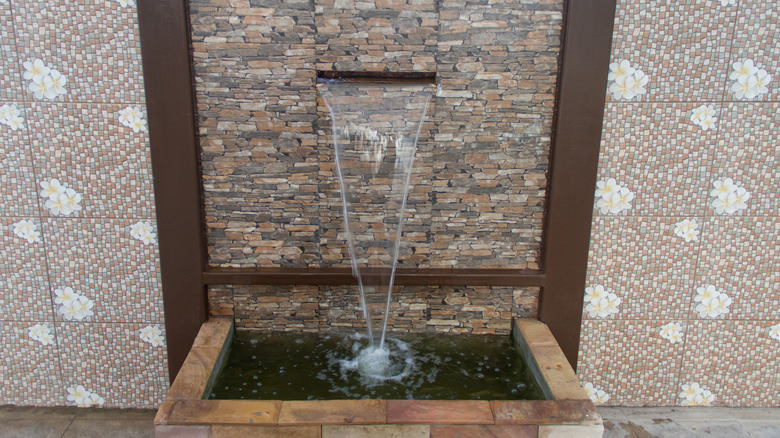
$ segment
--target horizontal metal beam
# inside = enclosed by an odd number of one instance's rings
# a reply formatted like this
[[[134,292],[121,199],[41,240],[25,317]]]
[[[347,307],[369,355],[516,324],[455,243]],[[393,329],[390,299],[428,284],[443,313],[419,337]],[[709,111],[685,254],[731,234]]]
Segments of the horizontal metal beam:
[[[396,271],[395,284],[406,286],[495,286],[540,287],[545,286],[545,274],[536,270],[504,269],[466,269],[434,268],[420,269],[400,268]],[[202,274],[202,280],[205,285],[239,284],[244,285],[354,285],[358,283],[352,275],[351,268],[214,268],[206,268]],[[369,285],[382,284],[389,274],[389,270],[377,270],[365,272],[362,276],[364,284]]]

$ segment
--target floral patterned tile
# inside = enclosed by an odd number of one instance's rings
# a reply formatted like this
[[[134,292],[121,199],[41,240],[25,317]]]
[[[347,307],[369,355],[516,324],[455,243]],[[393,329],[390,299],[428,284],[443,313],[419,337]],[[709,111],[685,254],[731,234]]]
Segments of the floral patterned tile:
[[[62,100],[72,102],[122,102],[139,104],[143,102],[143,82],[136,10],[134,3],[123,6],[119,1],[81,2],[32,0],[13,4],[20,63],[41,59],[46,65],[58,71],[65,79],[64,92],[48,97],[34,97],[38,100]],[[26,80],[23,85],[27,88],[34,81]],[[34,95],[28,92],[29,99]]]
[[[681,393],[683,384],[690,385],[696,383],[700,389],[712,392],[712,399],[709,404],[717,406],[769,406],[780,397],[777,372],[780,367],[780,341],[769,337],[770,326],[778,323],[778,320],[743,320],[741,321],[692,321],[687,336],[686,349],[683,359],[681,371]]]
[[[735,190],[739,187],[743,187],[749,196],[745,201],[744,211],[738,210],[731,214],[742,215],[780,215],[780,171],[780,155],[777,150],[780,143],[780,102],[760,103],[749,103],[729,103],[724,106],[719,138],[717,144],[717,153],[710,157],[712,161],[708,166],[709,189],[715,189],[714,183],[729,178],[733,181]],[[715,209],[716,197],[710,196],[709,212],[719,214]],[[724,215],[729,215],[727,210]]]
[[[39,219],[0,217],[0,260],[4,261],[0,265],[0,320],[33,321],[52,321],[54,318],[48,282],[48,277],[44,244],[41,236],[42,228]]]
[[[660,334],[663,326],[675,321],[669,320],[641,320],[599,321],[588,320],[583,322],[578,365],[578,373],[582,382],[597,404],[621,406],[663,405],[676,405],[678,371],[688,329],[683,325],[683,339],[674,342],[664,339]]]
[[[695,284],[695,288],[713,285],[718,292],[726,294],[733,301],[725,314],[714,317],[718,319],[780,319],[780,313],[780,237],[780,219],[765,217],[718,218],[710,218],[705,224],[706,233],[702,236],[702,249]],[[703,316],[696,309],[700,303],[692,301],[690,313],[696,317],[709,319],[714,316]],[[696,291],[691,290],[689,295],[694,296]]]
[[[623,104],[608,103],[605,110],[603,134],[599,165],[598,180],[604,182],[612,178],[619,185],[629,190],[633,195],[630,206],[617,214],[625,215],[701,215],[706,212],[709,189],[702,171],[705,164],[712,160],[712,145],[716,140],[717,131],[711,127],[703,128],[691,120],[695,110],[702,105],[696,104],[627,103]],[[606,211],[597,203],[594,215],[616,214],[614,211]],[[715,104],[713,108],[716,117],[719,110]],[[598,202],[603,196],[596,196]]]
[[[0,385],[3,389],[0,393],[0,403],[7,404],[46,406],[64,405],[65,397],[60,388],[60,380],[59,351],[56,344],[55,326],[50,322],[15,322],[1,321],[0,326],[0,337],[3,341],[2,361],[0,361]],[[45,337],[35,336],[45,341],[33,339],[31,332],[35,335],[36,331],[50,334]],[[37,326],[46,326],[41,330],[33,328]]]
[[[639,2],[623,1],[618,2],[612,50],[612,63],[619,63],[624,60],[629,61],[632,67],[641,70],[648,80],[645,86],[646,94],[629,97],[634,100],[665,101],[678,101],[685,100],[708,101],[719,100],[729,68],[729,51],[738,9],[735,5],[721,6],[721,2],[692,0],[673,2],[656,0]],[[608,100],[625,100],[626,96],[618,97],[610,91]]]
[[[143,338],[155,328],[160,329],[162,325],[150,326],[143,324],[112,324],[65,322],[57,324],[57,331],[60,338],[60,351],[63,368],[61,390],[74,400],[67,400],[68,405],[95,405],[120,408],[155,408],[161,403],[168,386],[166,349],[164,343],[153,344]],[[91,399],[82,396],[95,394]],[[81,391],[75,391],[80,385]]]
[[[585,318],[638,319],[684,318],[690,298],[687,293],[693,285],[700,244],[698,240],[686,241],[675,232],[676,226],[683,218],[623,217],[617,218],[595,217],[591,233],[591,245],[588,264],[587,287],[602,286],[606,293],[613,293],[619,300],[614,312],[606,311],[592,314],[585,305]]]
[[[28,140],[29,124],[28,109],[21,103],[6,103],[0,102],[0,216],[32,216],[37,215],[38,191],[30,146]]]
[[[19,101],[24,94],[22,87],[22,78],[20,70],[20,66],[17,62],[15,41],[17,40],[12,26],[4,25],[12,21],[12,16],[11,5],[7,3],[0,3],[0,23],[4,23],[0,28],[0,106],[10,100]]]
[[[153,216],[154,205],[150,158],[147,133],[142,129],[125,125],[145,119],[141,110],[135,115],[127,113],[127,107],[115,105],[92,105],[51,103],[45,104],[35,103],[30,112],[29,129],[33,135],[32,144],[39,183],[48,182],[55,178],[60,185],[71,190],[72,195],[66,198],[74,204],[72,209],[55,208],[51,195],[39,197],[42,213],[49,216],[124,217],[149,218]]]
[[[67,320],[91,322],[136,322],[161,323],[163,318],[159,258],[152,223],[142,222],[143,226],[139,226],[137,222],[125,220],[61,219],[46,219],[44,228],[50,242],[49,252],[52,287],[54,295],[66,293],[69,287],[76,296],[71,298],[80,302],[70,306],[55,302],[58,320]],[[145,241],[142,237],[147,234],[151,237]]]
[[[755,68],[754,75],[757,80],[755,85],[763,86],[766,90],[756,90],[756,95],[739,96],[733,88],[739,89],[739,81],[730,77],[726,85],[725,96],[726,100],[752,100],[777,101],[780,97],[780,86],[778,82],[780,78],[780,51],[777,46],[777,42],[780,38],[780,4],[773,1],[741,1],[739,5],[739,16],[737,21],[731,48],[730,73],[734,71],[735,62],[740,66],[744,65],[745,61],[750,60]],[[765,77],[758,71],[762,69],[772,77],[768,83],[758,84],[767,81]],[[743,80],[749,79],[749,73]]]

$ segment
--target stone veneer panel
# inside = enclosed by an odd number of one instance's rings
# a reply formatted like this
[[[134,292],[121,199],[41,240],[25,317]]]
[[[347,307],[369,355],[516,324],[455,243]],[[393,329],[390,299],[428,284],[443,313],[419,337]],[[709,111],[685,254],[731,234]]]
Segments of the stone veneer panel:
[[[234,316],[237,328],[262,329],[272,331],[330,332],[365,327],[356,286],[335,287],[331,286],[235,286],[213,286],[209,288],[209,300],[210,314],[214,316]],[[484,287],[448,287],[402,286],[394,292],[388,324],[390,330],[396,332],[439,332],[489,334],[509,334],[512,317],[537,317],[538,288]]]
[[[192,0],[191,14],[210,265],[217,266],[347,266],[348,256],[344,244],[338,183],[334,178],[329,116],[315,89],[316,70],[411,71],[436,72],[439,87],[422,130],[405,225],[401,265],[416,267],[495,267],[538,268],[552,116],[560,39],[562,0],[490,2],[486,1],[322,0],[303,2],[268,0]]]

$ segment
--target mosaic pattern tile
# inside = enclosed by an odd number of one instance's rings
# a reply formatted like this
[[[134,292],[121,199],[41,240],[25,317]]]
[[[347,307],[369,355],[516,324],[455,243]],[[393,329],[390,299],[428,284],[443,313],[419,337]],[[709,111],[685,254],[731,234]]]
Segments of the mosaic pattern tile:
[[[702,387],[707,387],[714,394],[715,398],[712,404],[718,406],[771,406],[780,396],[780,389],[777,372],[780,367],[780,358],[778,341],[767,337],[767,328],[779,320],[767,321],[693,321],[687,335],[686,348],[680,373],[681,384],[690,381],[698,382]]]
[[[0,384],[4,390],[0,394],[0,403],[18,405],[55,406],[65,404],[65,396],[60,389],[60,377],[59,352],[55,344],[45,345],[31,339],[28,335],[28,329],[36,322],[15,322],[1,321],[0,326],[0,338],[3,342],[2,357],[0,364]],[[50,328],[54,331],[54,325],[49,323]]]
[[[13,3],[14,18],[20,62],[38,58],[53,66],[68,78],[67,94],[57,99],[72,102],[110,102],[143,103],[143,80],[141,70],[141,59],[137,20],[135,7],[125,8],[115,1],[81,3],[61,0],[49,1],[34,0]]]
[[[680,318],[686,315],[694,284],[696,266],[700,250],[699,242],[685,242],[674,234],[674,224],[682,218],[623,217],[619,218],[595,217],[592,225],[590,254],[588,263],[587,286],[603,285],[606,291],[612,292],[622,298],[619,313],[609,318],[622,319],[649,319]]]
[[[95,218],[125,217],[148,218],[153,217],[153,192],[148,138],[145,132],[136,133],[118,121],[118,111],[124,107],[117,105],[45,104],[35,103],[29,112],[33,151],[39,180],[55,178],[68,185],[82,195],[82,210],[70,215]],[[41,198],[41,210],[44,215],[52,215],[43,205],[45,198]]]
[[[709,176],[704,173],[705,166],[714,160],[713,156],[716,152],[712,146],[717,140],[717,130],[709,129],[705,131],[690,121],[691,111],[699,104],[608,103],[605,110],[598,178],[601,182],[613,177],[620,186],[629,188],[634,194],[631,208],[619,215],[704,215],[708,210],[710,185]],[[601,215],[600,209],[596,208],[593,214]]]
[[[722,7],[716,2],[691,0],[675,2],[656,0],[645,2],[618,1],[611,62],[629,61],[649,76],[646,95],[634,99],[643,101],[720,100],[730,66],[729,62],[730,46],[734,33],[734,25],[737,19],[737,6]],[[612,95],[607,96],[608,101],[613,100]]]
[[[23,95],[22,78],[20,70],[20,65],[17,60],[16,53],[16,37],[13,27],[5,24],[12,22],[12,9],[10,3],[0,3],[0,23],[4,23],[0,28],[0,102],[5,103],[8,101],[20,101]]]
[[[9,321],[52,321],[54,317],[48,279],[46,255],[43,242],[30,243],[14,234],[13,225],[24,218],[16,218],[0,218],[0,279],[0,320]],[[41,231],[41,223],[37,218],[32,221],[37,224],[37,230]]]
[[[747,203],[747,209],[734,215],[767,215],[776,216],[780,215],[780,191],[780,174],[777,170],[780,166],[780,155],[777,148],[780,143],[780,103],[746,103],[728,103],[724,108],[717,146],[718,152],[710,166],[709,186],[711,190],[713,181],[729,177],[749,191],[751,196]],[[710,207],[709,212],[715,211]]]
[[[105,407],[128,408],[156,408],[162,401],[168,387],[166,347],[162,346],[154,346],[140,339],[139,330],[146,324],[103,324],[63,322],[56,325],[61,340],[60,351],[63,368],[61,384],[63,393],[67,394],[65,388],[81,384],[89,391],[97,394],[105,399]]]
[[[49,251],[52,288],[71,287],[77,293],[85,296],[94,302],[93,315],[87,322],[143,322],[160,324],[163,320],[161,301],[162,297],[158,251],[155,244],[146,244],[130,236],[129,227],[135,221],[123,220],[72,219],[47,219],[44,227],[46,234],[51,236]]]
[[[731,319],[780,319],[780,242],[780,219],[773,217],[752,217],[726,218],[716,217],[708,220],[705,225],[707,232],[703,234],[702,246],[696,278],[696,285],[711,284],[732,298],[731,311],[725,317]]]
[[[780,97],[780,86],[777,82],[780,78],[780,52],[776,43],[780,38],[780,6],[775,2],[746,2],[739,3],[739,14],[736,24],[731,50],[730,63],[751,59],[759,64],[772,75],[772,82],[768,85],[769,93],[758,96],[755,100],[770,101],[777,101]],[[727,100],[734,100],[735,96],[730,89],[730,85],[734,81],[729,81],[726,87],[725,96]]]
[[[583,322],[577,373],[583,383],[590,383],[606,392],[610,397],[605,404],[614,406],[677,405],[679,371],[685,347],[682,342],[672,344],[658,336],[659,328],[670,320],[645,320],[596,321],[588,320]]]
[[[8,103],[14,105],[21,112],[20,117],[24,118],[23,127],[15,130],[5,124],[0,124],[0,185],[2,189],[0,193],[0,216],[30,216],[37,215],[38,195],[38,189],[28,137],[29,122],[28,109],[23,103],[0,102],[0,106]]]

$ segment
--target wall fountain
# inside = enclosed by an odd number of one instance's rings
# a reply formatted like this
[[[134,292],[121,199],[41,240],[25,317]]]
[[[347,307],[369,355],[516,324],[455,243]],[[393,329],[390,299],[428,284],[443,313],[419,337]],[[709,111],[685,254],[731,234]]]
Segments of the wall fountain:
[[[300,335],[234,333],[232,320],[213,318],[204,325],[156,420],[157,436],[370,436],[433,436],[505,434],[509,436],[601,436],[601,420],[548,329],[536,320],[515,320],[512,337],[503,337],[486,355],[479,349],[489,337],[474,337],[471,343],[458,343],[466,338],[422,342],[388,337],[387,324],[402,233],[404,211],[419,133],[435,85],[424,83],[372,82],[327,78],[317,86],[331,114],[334,156],[341,194],[345,236],[365,320],[365,334],[339,336],[335,334]],[[463,380],[488,382],[473,388]],[[452,387],[464,387],[465,391],[451,391]],[[438,343],[439,349],[427,348]]]

